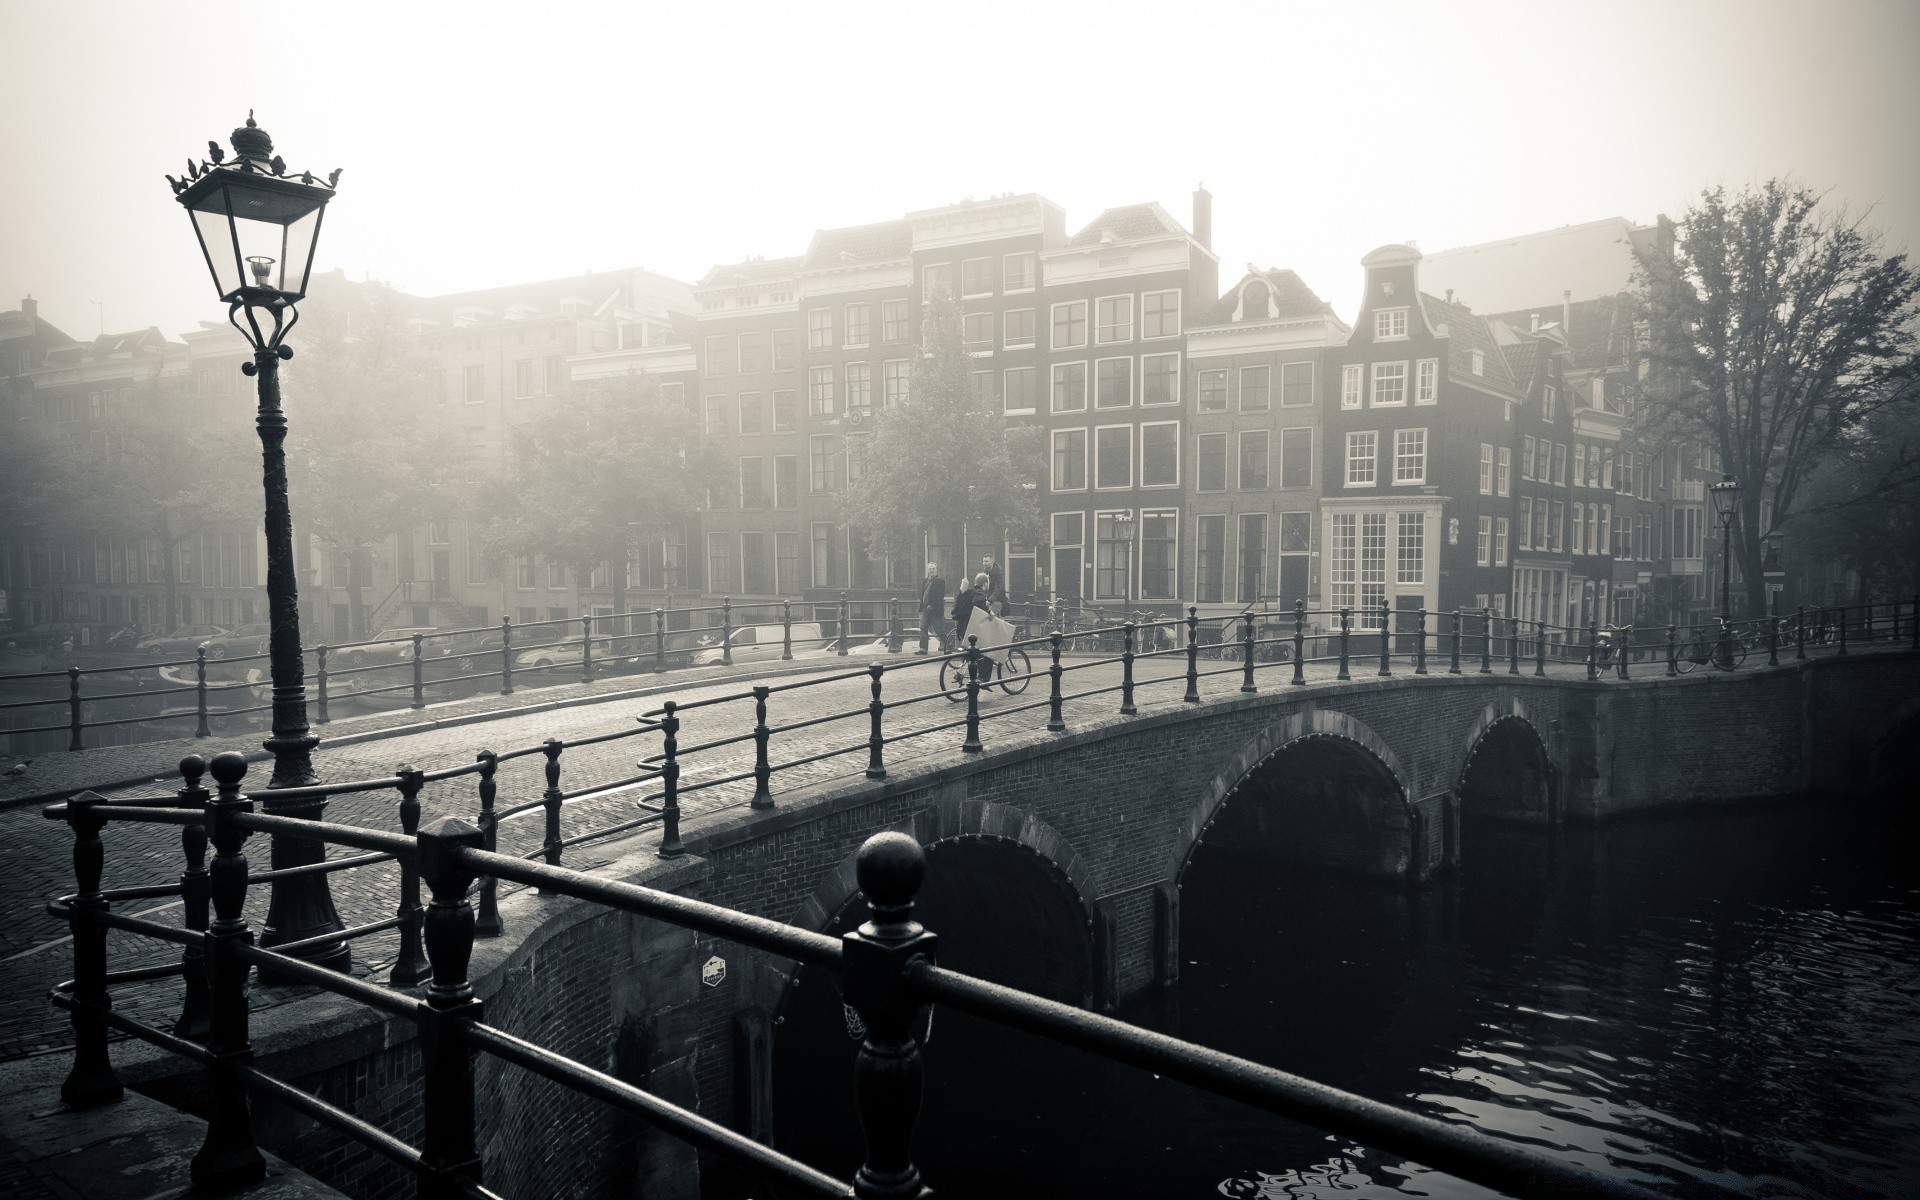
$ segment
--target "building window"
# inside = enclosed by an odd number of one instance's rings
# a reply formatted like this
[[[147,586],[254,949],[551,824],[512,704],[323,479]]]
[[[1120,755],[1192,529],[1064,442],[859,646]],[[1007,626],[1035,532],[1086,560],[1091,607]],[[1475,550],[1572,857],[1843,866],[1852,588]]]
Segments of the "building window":
[[[771,331],[771,366],[774,371],[789,370],[795,366],[796,358],[796,344],[795,331],[791,328],[777,328]]]
[[[762,458],[754,455],[739,459],[740,497],[740,507],[744,509],[756,509],[765,507],[766,502]]]
[[[485,369],[483,365],[469,365],[463,369],[463,398],[466,403],[482,403],[485,398]]]
[[[883,363],[883,407],[891,408],[907,400],[910,375],[910,366],[906,360],[893,360]]]
[[[1571,552],[1576,555],[1585,555],[1584,520],[1584,505],[1577,502],[1571,505],[1570,518],[1572,539]]]
[[[1229,435],[1225,433],[1202,433],[1197,437],[1197,490],[1201,492],[1219,492],[1227,489],[1228,441]]]
[[[1003,343],[1007,348],[1030,347],[1036,344],[1037,338],[1036,310],[1032,309],[1007,310],[1003,316]]]
[[[1493,529],[1491,517],[1482,515],[1477,519],[1476,566],[1491,566],[1491,546]]]
[[[1543,420],[1549,423],[1556,422],[1558,408],[1557,389],[1551,385],[1544,385],[1542,393],[1542,400]]]
[[[1128,295],[1101,298],[1096,301],[1096,341],[1102,344],[1126,342],[1133,340],[1133,295]]]
[[[1176,405],[1180,403],[1180,356],[1176,353],[1146,355],[1142,357],[1142,406]]]
[[[1087,367],[1085,362],[1055,364],[1051,369],[1051,411],[1055,413],[1067,413],[1085,411],[1087,403]]]
[[[1133,427],[1128,425],[1098,427],[1095,431],[1094,446],[1095,457],[1094,486],[1101,490],[1122,489],[1132,487],[1132,441]]]
[[[1051,348],[1055,350],[1077,348],[1086,345],[1087,335],[1087,301],[1077,301],[1052,305],[1052,323]]]
[[[1132,572],[1131,561],[1133,524],[1131,511],[1095,513],[1096,546],[1095,599],[1129,599]]]
[[[1494,488],[1494,447],[1483,442],[1480,447],[1479,476],[1479,494],[1492,496]]]
[[[1552,462],[1552,482],[1557,485],[1565,485],[1566,481],[1567,451],[1566,445],[1562,443],[1555,443],[1553,447]]]
[[[1396,583],[1404,585],[1419,585],[1424,583],[1425,514],[1421,512],[1402,512],[1397,514],[1397,536]]]
[[[1405,307],[1378,311],[1375,314],[1375,339],[1405,339],[1408,335],[1408,311]]]
[[[1396,430],[1395,435],[1395,451],[1394,484],[1423,484],[1425,480],[1427,430],[1423,428]]]
[[[1198,372],[1198,411],[1202,413],[1214,413],[1228,411],[1228,372],[1224,369],[1205,369]]]
[[[1512,459],[1511,448],[1502,446],[1497,449],[1496,496],[1505,497],[1510,494]]]
[[[534,393],[536,366],[535,360],[526,359],[513,362],[513,394],[516,399],[531,398]]]
[[[717,435],[729,432],[729,415],[727,409],[727,396],[708,396],[704,398],[705,416],[704,428],[708,435]]]
[[[789,509],[797,507],[798,499],[797,455],[774,455],[774,508]]]
[[[813,350],[830,349],[833,345],[833,314],[829,308],[814,308],[807,313],[808,349]]]
[[[1353,431],[1346,435],[1346,466],[1345,487],[1374,486],[1377,478],[1377,431]]]
[[[743,393],[738,396],[737,410],[738,414],[738,429],[741,434],[760,434],[764,428],[764,405],[760,393]]]
[[[866,473],[871,437],[870,433],[848,433],[845,439],[846,471],[845,480],[850,484],[854,483]]]
[[[882,339],[886,342],[903,342],[909,339],[908,304],[904,299],[889,299],[882,302]]]
[[[758,332],[747,332],[736,335],[739,372],[743,374],[757,374],[763,370],[763,346],[762,335]]]
[[[1100,359],[1096,362],[1095,383],[1095,407],[1099,409],[1125,408],[1132,405],[1132,358],[1127,358]]]
[[[1238,435],[1238,460],[1237,485],[1240,490],[1265,490],[1269,485],[1268,465],[1270,441],[1270,432],[1265,430],[1242,430]]]
[[[1529,435],[1523,438],[1522,452],[1520,467],[1522,480],[1534,480],[1534,464],[1536,453],[1536,439]]]
[[[929,297],[942,294],[950,296],[953,294],[953,268],[951,263],[926,265],[922,269],[922,297]]]
[[[809,369],[809,384],[810,414],[816,417],[831,417],[835,411],[834,371],[832,367],[822,366]]]
[[[1238,572],[1239,602],[1247,604],[1259,603],[1265,593],[1267,545],[1267,513],[1250,513],[1239,516]]]
[[[1003,291],[1008,292],[1026,291],[1035,288],[1037,275],[1035,254],[1029,252],[1007,254],[1003,258]]]
[[[1227,516],[1223,515],[1201,515],[1197,521],[1196,580],[1196,600],[1200,603],[1220,603],[1225,601],[1226,527]]]
[[[964,315],[964,341],[970,351],[991,350],[994,342],[994,312],[970,312]]]
[[[1267,412],[1271,406],[1271,371],[1267,366],[1249,366],[1240,368],[1240,410],[1244,412]]]
[[[1551,532],[1551,550],[1556,553],[1565,552],[1564,533],[1565,519],[1564,502],[1556,500],[1551,502],[1551,511],[1549,528]]]
[[[1417,362],[1416,380],[1414,402],[1420,406],[1437,403],[1437,385],[1438,365],[1436,359],[1427,359]]]
[[[849,363],[846,367],[846,401],[849,409],[870,410],[872,406],[871,375],[870,363]]]
[[[774,593],[780,595],[791,595],[803,586],[801,579],[801,545],[799,533],[782,531],[775,533],[775,566]]]
[[[1177,597],[1177,544],[1178,510],[1143,510],[1139,517],[1141,559],[1139,596],[1143,599],[1173,599]]]
[[[1342,368],[1341,409],[1356,410],[1361,407],[1362,387],[1362,366],[1358,364],[1348,364]]]
[[[844,527],[825,522],[816,522],[811,525],[812,555],[812,585],[818,588],[843,588],[847,586],[848,570],[846,531]]]
[[[1306,488],[1312,486],[1312,449],[1315,431],[1310,428],[1292,428],[1282,430],[1282,446],[1280,488]]]
[[[1181,293],[1176,290],[1143,293],[1142,299],[1142,337],[1148,339],[1179,336],[1181,332]]]
[[[1507,566],[1509,559],[1508,549],[1509,529],[1509,518],[1501,517],[1495,519],[1493,551],[1493,566]]]
[[[1313,401],[1314,377],[1314,363],[1310,362],[1283,363],[1281,370],[1281,391],[1280,402],[1282,407],[1302,407],[1311,405]]]
[[[1531,501],[1523,498],[1520,508],[1519,550],[1528,551],[1534,549],[1533,514]]]
[[[1483,350],[1475,349],[1470,352],[1470,369],[1472,374],[1476,376],[1484,376],[1485,356]]]
[[[1024,367],[1006,370],[1003,374],[1003,403],[1005,412],[1011,414],[1031,413],[1037,411],[1038,393],[1038,367]]]
[[[1054,493],[1083,491],[1087,488],[1087,431],[1083,429],[1065,429],[1052,431],[1052,478],[1051,489]]]
[[[1140,474],[1140,486],[1144,488],[1174,487],[1179,485],[1179,422],[1144,422],[1140,428],[1141,457]]]
[[[973,411],[986,412],[999,408],[999,401],[996,391],[996,374],[990,370],[972,371],[970,375],[973,398]]]
[[[704,374],[708,376],[721,376],[727,374],[729,369],[729,338],[717,335],[705,337],[704,342],[705,360],[703,364]]]
[[[850,303],[845,306],[844,314],[845,328],[845,344],[849,347],[864,347],[871,343],[871,309],[868,303]]]
[[[993,291],[992,262],[991,258],[973,258],[962,261],[962,293],[967,297],[991,295]]]
[[[535,559],[531,556],[523,555],[516,560],[516,587],[521,590],[533,590],[537,585]]]
[[[1406,405],[1407,364],[1403,362],[1391,363],[1376,363],[1372,365],[1372,406],[1377,407],[1398,407]]]
[[[780,390],[772,392],[773,420],[773,431],[778,432],[791,432],[797,430],[797,406],[796,393],[791,390]]]
[[[836,452],[833,435],[812,435],[809,439],[810,477],[810,490],[815,493],[829,493],[839,490],[838,469],[839,457]]]

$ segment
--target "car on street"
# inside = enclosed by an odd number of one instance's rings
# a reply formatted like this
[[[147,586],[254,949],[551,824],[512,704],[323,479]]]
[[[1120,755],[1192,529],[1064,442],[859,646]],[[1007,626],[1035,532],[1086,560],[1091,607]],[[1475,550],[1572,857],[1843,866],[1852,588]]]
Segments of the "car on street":
[[[208,659],[221,659],[263,654],[267,652],[270,629],[268,623],[261,622],[240,625],[203,641],[200,645],[206,647]]]
[[[145,657],[160,659],[192,659],[197,649],[211,639],[225,635],[229,631],[222,627],[205,624],[189,624],[177,626],[173,632],[142,639],[135,644],[135,652]]]
[[[733,630],[729,642],[734,664],[780,658],[785,651],[787,625],[773,624],[746,626]],[[827,646],[818,622],[795,622],[791,625],[792,653],[797,657]],[[726,647],[720,646],[718,631],[712,631],[715,643],[693,654],[693,665],[700,666],[720,664],[726,660]]]
[[[416,633],[428,638],[439,631],[433,627],[400,627],[383,631],[366,644],[353,645],[329,652],[329,669],[348,669],[356,667],[410,663],[413,656],[413,638]],[[422,658],[444,657],[452,651],[450,646],[426,639],[422,645]]]
[[[579,667],[582,662],[582,642],[576,638],[568,641],[530,648],[516,653],[513,664],[517,670],[531,670],[549,668]],[[594,664],[596,668],[631,667],[652,659],[633,654],[628,648],[631,639],[622,638],[619,647],[615,646],[613,639],[595,636],[592,640]]]
[[[860,639],[848,648],[848,656],[882,656],[897,653],[891,647],[892,640],[889,636],[883,635],[873,639]],[[920,632],[918,626],[901,630],[899,653],[914,653],[918,652]],[[938,649],[937,644],[930,643],[930,649]]]

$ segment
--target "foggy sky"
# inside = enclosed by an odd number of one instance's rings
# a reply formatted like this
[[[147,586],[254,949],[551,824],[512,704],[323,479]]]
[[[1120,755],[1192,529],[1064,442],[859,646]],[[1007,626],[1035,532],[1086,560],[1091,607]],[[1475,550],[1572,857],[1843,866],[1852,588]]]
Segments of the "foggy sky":
[[[1619,214],[1640,222],[1681,210],[1701,187],[1790,173],[1874,212],[1895,246],[1920,246],[1920,3],[1279,4],[660,5],[652,3],[230,4],[0,0],[0,105],[6,182],[0,204],[0,310],[33,293],[44,316],[77,337],[156,324],[169,335],[220,314],[189,229],[163,179],[254,110],[293,170],[345,168],[317,260],[427,295],[637,265],[693,282],[714,262],[800,253],[814,228],[877,221],[971,197],[1036,190],[1066,207],[1069,231],[1111,205],[1157,200],[1184,223],[1195,183],[1212,189],[1223,287],[1249,262],[1294,268],[1348,320],[1356,308],[1360,255],[1384,242],[1414,241],[1427,252]]]

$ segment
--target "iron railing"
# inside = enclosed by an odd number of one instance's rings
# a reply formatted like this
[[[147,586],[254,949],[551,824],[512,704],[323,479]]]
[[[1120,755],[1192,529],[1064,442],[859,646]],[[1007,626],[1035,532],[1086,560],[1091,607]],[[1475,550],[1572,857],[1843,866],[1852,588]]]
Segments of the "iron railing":
[[[488,851],[486,832],[451,817],[414,829],[403,806],[400,833],[259,814],[241,787],[248,766],[242,755],[226,752],[211,762],[216,790],[201,787],[202,761],[183,762],[184,785],[172,802],[126,803],[86,793],[45,809],[75,834],[76,891],[47,906],[72,932],[74,977],[53,989],[52,1000],[69,1014],[76,1046],[61,1098],[74,1109],[110,1103],[123,1093],[110,1058],[109,1031],[117,1030],[202,1065],[210,1102],[205,1140],[190,1164],[194,1184],[209,1189],[245,1185],[265,1173],[251,1120],[250,1097],[265,1094],[415,1174],[421,1198],[490,1197],[477,1137],[476,1058],[490,1054],[650,1123],[800,1194],[894,1200],[925,1195],[911,1149],[923,1085],[916,1015],[937,1003],[1183,1082],[1515,1195],[1646,1196],[1640,1187],[1465,1127],[1400,1109],[1263,1065],[937,966],[937,936],[913,918],[925,866],[923,848],[902,832],[869,837],[858,854],[857,877],[872,919],[838,939],[683,896]],[[495,877],[722,938],[838,974],[843,996],[865,1024],[854,1079],[866,1138],[865,1161],[849,1183],[620,1079],[486,1023],[467,971],[476,938],[498,934],[469,898],[477,878]],[[385,987],[257,946],[244,916],[251,875],[244,846],[255,833],[311,837],[403,866],[400,907],[416,937],[419,961],[403,956]],[[332,993],[420,1026],[421,1145],[417,1146],[254,1066],[246,981],[253,967]],[[116,822],[180,826],[186,867],[178,886],[105,889],[103,829]],[[113,1010],[111,986],[178,975],[187,981],[179,1020],[168,1030]],[[177,963],[115,972],[107,968],[106,935],[110,928],[183,947]],[[117,900],[181,895],[184,919],[179,927],[112,911]],[[417,891],[423,881],[432,895],[423,912]]]

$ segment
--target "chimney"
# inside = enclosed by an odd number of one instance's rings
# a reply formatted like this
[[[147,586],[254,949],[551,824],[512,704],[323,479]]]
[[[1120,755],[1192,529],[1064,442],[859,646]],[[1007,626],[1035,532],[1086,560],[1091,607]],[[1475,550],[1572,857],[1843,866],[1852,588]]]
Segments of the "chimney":
[[[24,316],[30,320],[37,317],[37,302],[32,296],[26,296],[20,303],[20,309]]]
[[[1445,294],[1445,299],[1449,304],[1453,303],[1454,297],[1454,289],[1448,287]]]
[[[1571,290],[1563,290],[1562,317],[1561,325],[1563,333],[1568,339],[1570,345],[1570,318]]]
[[[1192,225],[1193,236],[1203,248],[1211,251],[1212,209],[1212,195],[1201,185],[1193,192],[1192,201],[1193,208]]]
[[[1539,329],[1539,313],[1536,311],[1530,314],[1530,333],[1537,333]]]

